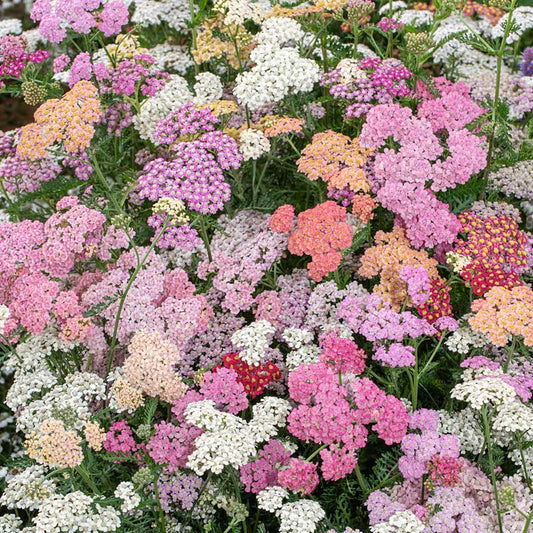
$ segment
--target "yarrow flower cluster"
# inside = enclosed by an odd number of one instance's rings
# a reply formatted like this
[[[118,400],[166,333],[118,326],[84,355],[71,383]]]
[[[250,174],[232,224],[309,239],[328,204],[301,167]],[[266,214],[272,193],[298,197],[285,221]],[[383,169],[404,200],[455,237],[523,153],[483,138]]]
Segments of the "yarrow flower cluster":
[[[17,32],[10,32],[6,35],[2,35],[0,39],[0,56],[1,60],[0,69],[0,78],[7,76],[19,79],[26,66],[30,64],[40,64],[50,57],[48,50],[37,50],[33,52],[28,51],[28,44],[26,38],[22,35],[19,36],[11,34]],[[6,83],[0,80],[0,89]]]
[[[442,191],[467,181],[472,175],[486,167],[486,156],[479,138],[462,126],[470,119],[465,119],[461,108],[450,108],[451,112],[458,116],[457,121],[450,120],[450,111],[446,113],[447,144],[450,155],[444,160],[439,159],[444,152],[438,138],[433,132],[442,126],[437,117],[414,116],[411,111],[396,104],[382,104],[371,108],[359,139],[362,146],[376,150],[384,146],[387,138],[392,137],[400,147],[398,151],[387,149],[375,155],[372,167],[374,186],[378,200],[382,206],[396,213],[400,222],[406,229],[407,236],[413,245],[418,248],[453,243],[460,228],[458,218],[450,212],[447,205],[439,201],[432,191]],[[426,181],[431,181],[430,187],[426,188]]]
[[[99,0],[79,0],[73,4],[66,0],[59,0],[53,3],[48,0],[35,0],[31,13],[32,20],[39,23],[39,29],[42,35],[52,43],[61,43],[67,36],[67,29],[71,29],[74,33],[89,34],[93,28],[97,28],[106,37],[119,33],[123,25],[127,24],[129,15],[127,5],[121,0],[113,0],[106,2]]]
[[[327,131],[314,135],[311,144],[305,147],[297,162],[299,171],[303,173],[310,179],[314,181],[320,178],[328,184],[328,189],[347,189],[353,192],[370,192],[370,184],[365,172],[365,167],[371,150],[362,148],[357,138],[353,139],[333,131]]]
[[[358,118],[370,111],[377,104],[386,104],[411,95],[411,91],[406,82],[412,75],[411,71],[398,60],[394,59],[382,60],[378,58],[365,58],[361,60],[345,59],[340,61],[337,67],[323,76],[320,84],[327,87],[332,96],[343,101],[346,108],[344,114],[345,119]]]
[[[94,134],[94,125],[99,122],[102,113],[96,87],[87,81],[80,81],[60,99],[50,99],[38,109],[35,115],[35,122],[22,128],[17,148],[17,155],[22,158],[37,159],[44,159],[47,155],[47,150],[57,144],[62,143],[66,152],[73,155],[78,155],[86,150],[89,146]]]
[[[466,241],[459,241],[454,249],[453,253],[460,257],[465,259],[465,264],[461,269],[460,274],[472,287],[475,294],[482,295],[495,286],[502,286],[510,289],[522,283],[518,275],[528,269],[531,253],[531,246],[525,233],[518,229],[518,224],[511,217],[505,216],[489,217],[484,219],[468,212],[463,212],[460,217],[462,225],[461,233],[466,235]]]
[[[307,266],[310,277],[316,281],[320,281],[328,274],[337,269],[340,264],[342,257],[341,251],[347,248],[351,245],[353,237],[353,228],[346,221],[346,209],[336,204],[332,201],[327,201],[299,214],[296,220],[296,228],[290,233],[288,241],[288,248],[291,253],[300,256],[305,254],[311,256],[312,260]],[[288,211],[286,206],[282,206],[283,211],[274,213],[269,227],[281,229],[284,234],[290,231],[288,221],[279,224],[278,220],[279,216],[285,217]]]
[[[138,191],[141,197],[154,201],[164,197],[177,199],[183,201],[189,209],[205,214],[219,212],[230,197],[230,185],[225,181],[223,172],[240,166],[242,157],[234,140],[218,131],[213,131],[213,125],[219,121],[208,109],[196,110],[189,103],[178,111],[158,123],[154,135],[160,142],[171,144],[180,136],[203,132],[193,140],[179,142],[171,146],[172,154],[169,159],[155,158],[144,165],[143,172],[138,181]]]
[[[234,94],[242,105],[246,105],[252,110],[259,109],[262,105],[274,102],[278,102],[291,93],[310,92],[320,76],[318,65],[311,59],[301,57],[296,47],[290,45],[293,39],[299,39],[303,33],[294,20],[272,17],[264,24],[262,30],[256,38],[259,43],[251,53],[249,58],[256,64],[253,68],[237,75]],[[285,33],[285,24],[289,24],[293,31]]]
[[[485,334],[495,346],[504,346],[512,336],[518,336],[523,338],[523,342],[528,346],[533,346],[533,325],[532,321],[533,311],[533,291],[529,286],[521,285],[510,289],[505,287],[496,286],[489,290],[482,299],[476,300],[471,306],[475,314],[469,319],[469,323],[473,330]]]
[[[533,55],[526,32],[533,26],[532,8],[501,0],[426,3],[395,0],[378,6],[371,0],[318,0],[292,5],[260,0],[2,0],[0,28],[0,194],[0,395],[1,533],[69,533],[239,531],[294,533],[525,533],[533,522],[533,361],[533,188],[530,141],[533,110]]]

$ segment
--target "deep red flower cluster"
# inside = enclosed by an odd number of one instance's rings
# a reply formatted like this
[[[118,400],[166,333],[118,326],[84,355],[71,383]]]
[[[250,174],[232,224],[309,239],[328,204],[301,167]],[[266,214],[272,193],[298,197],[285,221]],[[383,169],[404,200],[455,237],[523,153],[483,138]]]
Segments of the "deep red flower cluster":
[[[461,271],[462,278],[469,283],[476,295],[482,295],[495,286],[502,286],[510,289],[521,284],[519,274],[528,268],[528,253],[529,245],[527,235],[520,230],[516,221],[508,216],[495,216],[484,218],[469,212],[463,212],[459,218],[462,225],[461,232],[466,234],[466,239],[456,246],[454,252],[470,259],[470,263]]]
[[[427,301],[422,305],[416,308],[421,316],[431,324],[435,322],[440,318],[444,316],[449,316],[453,313],[450,301],[450,287],[447,286],[442,278],[438,277],[430,280],[430,295]]]
[[[479,267],[475,270],[467,268],[463,269],[462,277],[472,288],[474,294],[479,296],[483,295],[491,289],[496,286],[504,287],[510,289],[522,284],[521,280],[516,272],[504,272],[502,268],[498,266],[489,270],[483,267]]]
[[[228,353],[223,358],[222,366],[234,370],[238,375],[237,381],[243,385],[247,394],[254,398],[262,394],[267,386],[272,382],[281,378],[281,373],[278,367],[273,362],[267,362],[256,366],[250,365],[241,359],[238,353]]]

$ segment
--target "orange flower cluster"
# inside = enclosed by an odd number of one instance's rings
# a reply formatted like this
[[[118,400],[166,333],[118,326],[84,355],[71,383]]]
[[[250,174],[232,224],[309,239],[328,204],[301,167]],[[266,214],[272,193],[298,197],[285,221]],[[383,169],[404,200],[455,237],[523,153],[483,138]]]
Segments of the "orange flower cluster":
[[[380,275],[380,282],[373,290],[389,301],[395,310],[399,310],[408,297],[406,282],[401,279],[400,274],[402,267],[408,266],[425,268],[431,281],[439,278],[437,270],[437,261],[429,256],[425,250],[416,250],[411,247],[409,241],[405,235],[405,230],[396,226],[390,234],[379,230],[375,237],[375,245],[365,251],[361,259],[361,266],[357,272],[364,277],[371,278]]]
[[[314,135],[311,143],[302,151],[302,155],[297,162],[298,170],[312,180],[321,179],[327,183],[329,189],[342,189],[347,188],[355,192],[370,192],[370,184],[363,168],[371,151],[360,146],[358,138],[353,139],[342,134],[329,130]]]
[[[303,127],[303,121],[300,119],[287,116],[272,115],[263,116],[255,125],[258,129],[261,129],[267,138],[276,137],[285,134],[294,133],[296,134],[301,132]]]
[[[468,321],[474,331],[484,333],[495,346],[505,346],[511,335],[523,337],[525,346],[533,347],[533,290],[528,286],[522,285],[510,289],[503,287],[494,287],[481,299],[475,300],[472,304],[472,310],[476,313]]]
[[[328,18],[332,16],[327,13],[323,13],[323,8],[319,6],[315,5],[311,5],[303,7],[285,7],[277,4],[271,7],[273,8],[267,13],[267,18],[276,17],[284,17],[293,18],[309,16],[313,16],[320,15],[321,18]]]
[[[368,194],[355,194],[352,200],[352,213],[365,224],[372,220],[374,216],[374,212],[373,212],[377,205],[376,199]]]
[[[271,230],[277,233],[289,233],[293,229],[294,225],[295,210],[293,206],[289,204],[278,207],[269,220],[269,226]]]
[[[311,256],[312,260],[307,266],[310,278],[318,282],[324,277],[338,268],[342,259],[342,251],[351,245],[353,238],[353,228],[346,223],[346,209],[332,201],[327,201],[301,213],[297,216],[297,227],[290,235],[288,241],[288,248],[291,253],[300,256],[305,254]],[[282,233],[288,227],[289,221],[285,219]],[[288,213],[287,206],[281,206],[278,210],[284,209]],[[276,217],[276,211],[272,217]]]
[[[125,378],[118,378],[113,384],[111,388],[111,393],[113,400],[113,404],[121,411],[133,412],[138,408],[144,404],[144,402],[141,390],[132,386]]]
[[[463,14],[467,16],[472,16],[476,14],[481,17],[486,17],[492,25],[496,25],[499,21],[501,17],[505,14],[505,10],[500,8],[473,1],[474,0],[466,0],[465,4],[463,8]]]
[[[348,5],[348,0],[315,0],[314,5],[321,9],[325,11],[341,11]]]
[[[239,107],[234,101],[230,100],[216,100],[218,101],[211,102],[205,105],[199,107],[198,109],[209,108],[214,115],[218,116],[222,116],[229,115],[235,113],[239,111]]]
[[[80,445],[81,439],[75,431],[66,429],[62,421],[55,419],[46,419],[40,426],[38,431],[33,433],[25,442],[26,451],[29,457],[42,464],[55,468],[72,468],[79,465],[83,459],[83,453]]]
[[[60,99],[51,99],[45,102],[35,113],[35,122],[23,127],[17,148],[17,155],[22,158],[37,160],[47,157],[47,150],[55,144],[62,143],[66,152],[75,155],[84,152],[89,145],[94,134],[94,126],[100,119],[102,115],[97,89],[91,82],[83,80],[78,83]]]
[[[148,49],[141,46],[138,37],[132,33],[127,34],[118,34],[115,39],[115,42],[106,46],[107,51],[111,57],[115,59],[115,61],[120,61],[128,59],[132,59],[135,55],[145,54],[149,53]]]

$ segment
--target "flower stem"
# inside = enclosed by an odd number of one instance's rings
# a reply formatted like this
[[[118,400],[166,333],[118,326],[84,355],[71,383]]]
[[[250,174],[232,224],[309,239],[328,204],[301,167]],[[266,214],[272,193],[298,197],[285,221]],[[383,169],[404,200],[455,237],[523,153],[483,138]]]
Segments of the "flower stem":
[[[156,498],[158,509],[160,524],[161,530],[160,528],[161,533],[166,533],[166,523],[164,513],[161,504],[159,496],[158,484],[158,480],[154,482],[154,491]]]
[[[500,533],[504,533],[501,515],[501,510],[496,479],[495,468],[490,431],[490,421],[487,406],[483,406],[481,411],[484,433],[485,443],[487,450],[490,473],[490,477],[493,488],[496,508],[498,523],[498,528]]]
[[[327,444],[323,444],[308,457],[305,461],[305,462],[309,462],[316,456],[324,449],[328,446]]]
[[[513,22],[512,17],[516,4],[516,0],[512,0],[500,46],[497,55],[496,81],[491,120],[491,130],[489,136],[489,144],[487,154],[487,163],[483,177],[484,185],[481,192],[480,199],[483,200],[486,194],[486,191],[488,187],[488,176],[493,154],[494,140],[496,129],[496,120],[500,97],[501,75],[502,71],[503,59],[507,38],[509,35]]]
[[[209,240],[205,223],[204,219],[201,215],[200,218],[200,224],[201,236],[204,243],[206,249],[209,262],[212,262],[212,254]]]
[[[119,327],[122,311],[129,291],[138,274],[143,267],[146,261],[154,249],[157,243],[166,230],[169,224],[168,219],[164,224],[159,234],[153,240],[148,250],[137,265],[129,280],[123,293],[120,299],[114,326],[107,363],[106,377],[109,375],[113,362],[117,344],[118,327]]]

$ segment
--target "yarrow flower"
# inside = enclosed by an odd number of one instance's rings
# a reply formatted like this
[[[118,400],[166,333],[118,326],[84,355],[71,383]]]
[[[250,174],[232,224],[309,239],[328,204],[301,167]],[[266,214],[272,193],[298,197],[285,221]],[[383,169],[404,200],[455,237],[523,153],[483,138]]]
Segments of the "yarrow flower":
[[[482,299],[476,300],[472,303],[472,310],[475,314],[469,319],[469,323],[473,330],[485,334],[495,346],[505,346],[511,336],[521,337],[526,346],[533,346],[533,290],[528,286],[522,285],[510,289],[497,286],[489,290]]]
[[[322,76],[321,85],[327,87],[333,97],[342,101],[345,108],[344,115],[345,119],[358,118],[367,113],[377,104],[384,104],[393,102],[394,100],[410,96],[412,92],[406,82],[412,75],[411,71],[400,61],[396,59],[365,58],[361,60],[344,59],[332,70]],[[386,22],[390,19],[382,19],[378,25],[385,26],[384,31],[394,31],[404,25],[394,22]]]
[[[73,155],[78,155],[88,148],[94,134],[94,126],[101,119],[102,113],[96,87],[87,81],[79,81],[60,99],[49,99],[35,112],[35,122],[26,126],[23,126],[17,147],[17,155],[22,158],[37,159],[45,158],[48,150],[56,144],[62,143],[66,152]]]
[[[365,366],[366,353],[356,345],[352,340],[339,337],[333,334],[328,334],[321,344],[320,360],[325,364],[331,365],[334,371],[342,373],[351,373],[357,375],[363,373]]]
[[[0,78],[7,76],[19,79],[26,66],[32,63],[40,64],[51,56],[47,50],[39,50],[32,52],[28,50],[28,43],[26,39],[23,35],[19,36],[9,34],[0,36],[0,56],[1,60],[0,67]],[[0,89],[5,82],[0,81]]]
[[[268,103],[281,101],[286,95],[302,92],[310,92],[314,84],[319,78],[319,66],[311,59],[301,57],[298,50],[295,46],[281,46],[299,36],[300,32],[284,34],[283,30],[278,33],[277,25],[282,24],[285,19],[281,18],[270,18],[256,37],[259,44],[250,54],[250,59],[256,65],[248,70],[237,75],[234,94],[242,105],[247,105],[250,110],[255,110]],[[289,20],[291,26],[300,26],[295,21]]]
[[[366,251],[361,258],[361,265],[359,269],[359,274],[368,278],[380,275],[380,283],[374,287],[374,293],[381,295],[392,303],[393,308],[398,309],[401,305],[410,301],[415,305],[420,305],[424,303],[424,295],[429,296],[428,282],[439,277],[436,267],[438,262],[430,256],[425,250],[416,250],[411,247],[404,229],[396,226],[390,234],[382,231],[377,232],[374,239],[375,244]]]
[[[278,478],[278,482],[280,486],[294,492],[299,492],[302,494],[309,494],[315,489],[319,482],[318,474],[314,463],[292,458],[287,466],[279,472]]]
[[[242,161],[242,156],[234,139],[217,131],[212,131],[212,122],[192,122],[188,123],[190,108],[186,107],[182,109],[185,116],[178,115],[169,117],[169,125],[165,121],[159,122],[159,138],[173,143],[180,131],[200,132],[204,126],[208,129],[193,140],[175,143],[172,147],[172,154],[169,160],[158,157],[145,164],[142,175],[138,179],[138,191],[141,197],[154,201],[166,197],[183,201],[188,208],[203,214],[219,212],[230,197],[230,186],[224,179],[223,171],[239,167]],[[205,110],[206,117],[215,117]],[[175,132],[172,128],[178,128]]]
[[[314,135],[311,143],[302,150],[302,156],[297,160],[298,170],[314,181],[320,178],[327,183],[329,189],[347,189],[354,192],[370,192],[370,183],[366,175],[365,168],[368,158],[372,151],[362,148],[357,138],[351,139],[345,135],[329,130]]]
[[[362,146],[376,151],[383,147],[383,152],[376,153],[371,167],[377,199],[382,206],[398,215],[398,222],[405,228],[408,239],[417,248],[431,248],[440,244],[453,244],[460,229],[459,219],[449,211],[448,206],[438,200],[433,191],[442,191],[467,181],[475,173],[483,169],[486,164],[486,155],[481,145],[481,139],[462,127],[464,121],[459,118],[455,121],[448,117],[445,122],[448,135],[447,141],[449,156],[442,161],[443,149],[438,138],[433,132],[434,124],[424,117],[414,115],[410,109],[394,104],[379,104],[369,111],[359,139]],[[387,139],[392,138],[399,146],[398,150],[384,148]],[[462,110],[454,107],[451,111],[462,118]],[[430,187],[425,186],[430,181]]]
[[[83,459],[83,453],[80,445],[81,439],[75,431],[70,430],[66,430],[62,421],[53,419],[46,419],[39,427],[38,431],[31,435],[27,440],[25,444],[28,456],[45,465],[57,468],[72,468],[80,464]]]
[[[270,142],[264,133],[260,130],[246,129],[240,133],[239,140],[239,148],[245,162],[251,159],[256,160],[262,155],[269,152],[270,148]]]
[[[107,37],[120,32],[122,26],[127,23],[129,14],[126,4],[120,0],[113,0],[106,2],[99,0],[90,1],[86,0],[77,1],[73,4],[67,0],[62,0],[52,3],[48,0],[36,0],[33,5],[31,16],[32,20],[39,23],[39,29],[42,36],[53,43],[61,43],[67,35],[67,30],[70,29],[77,33],[89,34],[92,28],[97,28]],[[99,10],[103,4],[103,9]]]
[[[149,396],[159,396],[162,400],[171,403],[185,393],[186,386],[173,369],[182,357],[175,345],[161,337],[160,333],[148,333],[140,331],[133,336],[128,347],[129,355],[126,359],[123,366],[124,375],[130,384],[140,389]]]
[[[488,217],[484,219],[472,213],[465,212],[460,215],[462,226],[461,233],[465,234],[465,240],[459,240],[454,249],[453,253],[465,259],[465,265],[460,269],[461,276],[472,288],[476,295],[483,295],[494,286],[500,286],[510,289],[521,284],[519,274],[528,270],[531,252],[531,246],[525,233],[520,230],[516,221],[507,216]]]
[[[322,280],[324,276],[336,270],[340,264],[342,257],[341,250],[347,249],[351,245],[353,237],[353,228],[346,223],[346,209],[331,201],[327,201],[299,214],[296,221],[296,227],[289,236],[288,245],[289,251],[296,255],[310,255],[312,260],[308,265],[309,276],[316,281]],[[288,227],[288,219],[280,226],[276,226],[276,221],[279,216],[276,211],[273,216],[274,220],[274,227],[278,227],[283,230]],[[285,210],[287,206],[282,206]]]
[[[249,365],[258,366],[265,357],[272,337],[275,332],[275,328],[266,320],[259,320],[239,330],[232,335],[231,341],[235,347],[239,349],[239,356],[243,361]]]
[[[278,367],[272,362],[261,363],[257,365],[250,364],[242,359],[238,353],[231,353],[224,355],[222,362],[223,367],[234,370],[237,375],[237,381],[242,384],[247,394],[254,398],[262,394],[270,383],[281,378],[281,373]]]

